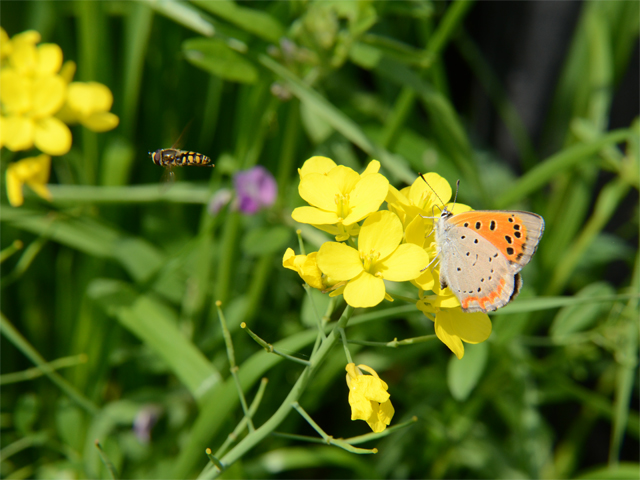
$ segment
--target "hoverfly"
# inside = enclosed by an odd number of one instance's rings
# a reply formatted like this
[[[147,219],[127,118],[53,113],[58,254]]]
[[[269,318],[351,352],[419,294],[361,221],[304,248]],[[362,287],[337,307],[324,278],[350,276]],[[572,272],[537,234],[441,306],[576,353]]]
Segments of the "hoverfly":
[[[172,169],[177,166],[199,166],[214,167],[214,164],[210,164],[211,159],[203,154],[191,151],[182,150],[174,148],[178,143],[184,134],[184,130],[172,147],[167,149],[158,149],[152,152],[148,152],[155,165],[165,167],[165,172],[162,177],[163,182],[175,182],[175,174]]]

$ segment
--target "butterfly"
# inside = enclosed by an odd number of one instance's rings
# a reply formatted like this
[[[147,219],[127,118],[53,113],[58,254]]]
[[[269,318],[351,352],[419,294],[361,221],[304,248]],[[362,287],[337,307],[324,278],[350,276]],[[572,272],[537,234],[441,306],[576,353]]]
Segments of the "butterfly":
[[[497,310],[512,301],[518,294],[523,283],[519,272],[529,262],[536,251],[544,231],[544,219],[535,213],[520,211],[488,210],[470,211],[454,214],[445,207],[436,222],[435,237],[440,267],[440,285],[442,289],[449,287],[459,301],[464,312],[488,312]]]

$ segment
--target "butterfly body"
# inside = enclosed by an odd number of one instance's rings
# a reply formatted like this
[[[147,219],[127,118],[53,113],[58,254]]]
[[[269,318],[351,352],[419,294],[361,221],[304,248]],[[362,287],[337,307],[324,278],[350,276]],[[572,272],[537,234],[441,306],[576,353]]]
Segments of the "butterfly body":
[[[537,214],[521,211],[503,211],[495,210],[466,212],[454,215],[445,208],[437,222],[435,235],[440,261],[440,278],[441,288],[450,287],[460,302],[463,312],[485,312],[493,311],[507,304],[516,297],[522,284],[519,272],[531,259],[544,232],[544,220]]]

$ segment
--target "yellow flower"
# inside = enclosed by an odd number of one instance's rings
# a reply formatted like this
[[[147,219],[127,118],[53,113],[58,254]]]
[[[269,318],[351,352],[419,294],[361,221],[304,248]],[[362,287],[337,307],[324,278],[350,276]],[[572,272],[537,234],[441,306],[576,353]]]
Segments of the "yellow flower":
[[[71,124],[79,123],[92,131],[101,132],[107,131],[116,127],[119,122],[119,118],[114,114],[109,111],[113,103],[113,95],[107,86],[96,82],[73,82],[68,85],[67,101],[59,115],[66,123]]]
[[[357,236],[359,232],[358,222],[377,210],[385,199],[389,188],[389,183],[386,178],[377,172],[379,168],[379,162],[373,160],[362,175],[345,166],[336,166],[323,173],[332,161],[324,157],[312,157],[302,166],[299,190],[300,196],[312,206],[300,207],[295,209],[292,213],[292,218],[298,222],[312,225],[335,236],[338,241],[346,240],[351,236]],[[309,161],[311,166],[306,166]]]
[[[283,267],[296,271],[305,282],[312,287],[317,289],[322,290],[327,286],[323,281],[323,277],[322,273],[318,267],[316,258],[317,256],[317,252],[313,252],[308,255],[295,255],[293,249],[288,248],[285,253],[283,259]]]
[[[23,185],[26,184],[31,188],[41,197],[47,200],[51,201],[51,195],[46,186],[50,174],[51,156],[44,154],[34,157],[26,158],[16,162],[11,163],[6,170],[6,180],[8,200],[12,206],[18,206],[22,205],[24,201],[23,192]]]
[[[66,83],[58,73],[62,64],[62,52],[59,46],[52,44],[35,45],[40,41],[40,34],[34,31],[28,31],[14,36],[12,40],[7,40],[6,32],[2,31],[0,38],[3,44],[1,48],[3,60],[0,75],[0,90],[1,118],[0,147],[4,146],[14,151],[31,149],[34,145],[40,150],[51,155],[61,155],[69,151],[71,144],[71,132],[65,124],[54,116],[63,105],[66,94]]]
[[[326,174],[332,169],[336,167],[337,165],[333,160],[327,157],[319,156],[314,156],[305,161],[302,167],[298,169],[299,174],[301,178],[306,175],[310,173],[315,173]]]
[[[445,205],[450,212],[455,214],[471,210],[469,206],[457,203],[453,204],[447,203],[451,199],[452,191],[450,186],[446,180],[436,173],[429,173],[424,176],[428,184],[419,176],[411,186],[399,191],[390,186],[387,202],[390,210],[396,213],[402,221],[405,229],[405,242],[417,245],[426,250],[431,258],[436,258],[438,251],[435,239],[435,226]],[[436,260],[434,264],[411,283],[424,290],[432,290],[439,277]]]
[[[424,249],[412,244],[400,244],[403,234],[401,222],[394,213],[387,211],[380,211],[369,216],[362,226],[358,240],[358,250],[342,243],[327,242],[322,245],[317,256],[317,263],[323,273],[338,282],[347,281],[344,291],[344,299],[351,306],[364,308],[378,305],[385,297],[392,299],[386,295],[384,280],[399,282],[412,280],[420,276],[420,270],[428,264],[429,258]]]
[[[357,365],[350,363],[346,367],[347,374],[346,379],[349,390],[349,394],[348,401],[352,409],[351,420],[365,420],[369,425],[373,432],[378,433],[384,431],[390,423],[394,413],[394,409],[391,402],[387,384],[379,378],[377,373],[371,368],[365,365]],[[372,374],[368,375],[363,374],[362,370]]]
[[[492,325],[488,315],[480,312],[474,313],[466,313],[462,311],[458,300],[448,287],[441,291],[438,284],[434,290],[436,295],[422,297],[415,306],[436,323],[434,327],[437,336],[460,360],[464,354],[464,346],[462,342],[473,344],[481,343],[489,338],[492,330]],[[431,317],[435,313],[435,320]]]

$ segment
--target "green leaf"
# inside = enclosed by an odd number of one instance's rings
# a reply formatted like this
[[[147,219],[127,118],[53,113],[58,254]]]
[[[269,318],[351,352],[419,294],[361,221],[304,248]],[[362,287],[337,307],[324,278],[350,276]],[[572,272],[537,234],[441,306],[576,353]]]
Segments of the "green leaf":
[[[40,398],[35,394],[29,393],[18,397],[13,415],[13,420],[17,431],[24,435],[25,435],[31,432],[41,410],[41,403]]]
[[[183,382],[197,401],[201,401],[204,394],[221,381],[221,375],[193,343],[189,341],[177,327],[177,320],[174,312],[149,296],[139,295],[126,283],[107,279],[95,279],[87,288],[88,296],[98,302],[108,313],[117,317],[121,324],[135,335],[165,361],[174,374]]]
[[[639,298],[640,296],[636,294],[620,294],[618,295],[605,295],[588,298],[564,297],[540,297],[525,299],[518,299],[514,302],[492,313],[492,315],[502,315],[514,313],[530,312],[563,307],[581,304],[592,304],[602,302],[613,302],[625,300],[631,298]]]
[[[213,24],[204,18],[201,13],[186,2],[173,0],[165,0],[161,1],[148,1],[148,4],[155,10],[170,19],[196,32],[209,37],[215,34],[215,28]]]
[[[557,341],[568,335],[588,329],[597,322],[600,317],[610,308],[610,304],[598,303],[582,302],[575,305],[564,307],[556,316],[551,326],[550,331],[551,337]],[[583,300],[601,296],[615,295],[615,291],[608,283],[602,282],[598,282],[587,286],[577,293],[574,298]]]
[[[290,240],[292,232],[290,228],[282,226],[277,226],[273,227],[269,227],[249,230],[244,238],[242,245],[244,252],[250,255],[263,256],[261,255],[272,254],[280,252],[282,254]]]
[[[637,480],[640,474],[640,463],[625,462],[615,466],[608,466],[600,467],[577,476],[573,478],[584,480],[600,480],[598,479],[607,480]]]
[[[222,40],[215,38],[195,38],[184,41],[182,45],[183,52],[188,61],[195,66],[223,79],[237,82],[250,84],[256,82],[258,78],[258,72],[254,65],[242,55],[232,49]]]
[[[405,159],[391,153],[372,142],[364,133],[357,123],[347,116],[338,108],[319,93],[308,86],[289,70],[265,55],[260,55],[259,60],[261,64],[280,77],[295,96],[299,98],[302,103],[306,103],[310,109],[321,117],[346,138],[352,142],[373,158],[377,158],[391,175],[410,184],[415,180],[416,174],[409,167]]]
[[[277,43],[281,37],[285,35],[285,30],[278,20],[267,13],[263,11],[258,10],[241,6],[230,0],[218,0],[214,1],[200,0],[192,0],[192,3],[209,12],[224,19],[229,22],[261,38],[270,42]]]
[[[484,342],[474,345],[466,344],[463,358],[459,360],[456,356],[451,356],[447,370],[447,384],[452,395],[456,400],[461,401],[466,400],[479,381],[484,371],[487,362],[489,350],[488,343]]]

